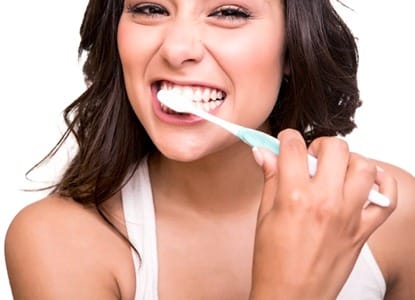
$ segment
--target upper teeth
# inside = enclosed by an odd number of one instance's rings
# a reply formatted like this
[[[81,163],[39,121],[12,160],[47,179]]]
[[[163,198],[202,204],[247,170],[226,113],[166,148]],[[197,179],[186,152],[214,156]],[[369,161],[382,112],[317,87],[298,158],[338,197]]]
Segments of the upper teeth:
[[[172,90],[179,93],[184,95],[187,98],[197,102],[207,102],[217,100],[222,100],[224,96],[224,92],[220,90],[214,88],[190,86],[181,86],[166,82],[162,82],[160,88],[162,90]]]

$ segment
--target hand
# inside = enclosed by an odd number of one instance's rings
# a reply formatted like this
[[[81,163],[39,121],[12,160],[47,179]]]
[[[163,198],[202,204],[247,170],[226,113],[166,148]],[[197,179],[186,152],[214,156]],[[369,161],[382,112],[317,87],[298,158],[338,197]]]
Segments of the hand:
[[[315,177],[310,178],[307,165],[307,148],[300,134],[293,130],[284,130],[279,135],[280,143],[280,153],[278,157],[264,149],[254,150],[254,156],[263,169],[265,178],[262,200],[258,214],[255,242],[251,299],[335,299],[351,271],[362,247],[369,237],[388,217],[396,207],[397,191],[395,180],[390,176],[377,168],[372,161],[356,154],[350,153],[346,142],[334,137],[324,137],[316,139],[310,146],[308,151],[319,159]],[[368,203],[367,199],[369,192],[375,183],[380,191],[392,201],[390,207],[384,208]]]

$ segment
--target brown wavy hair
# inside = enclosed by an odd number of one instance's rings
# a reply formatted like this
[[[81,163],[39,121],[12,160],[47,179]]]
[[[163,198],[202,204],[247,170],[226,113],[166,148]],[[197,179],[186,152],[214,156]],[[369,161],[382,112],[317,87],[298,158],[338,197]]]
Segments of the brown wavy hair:
[[[105,219],[99,205],[119,191],[132,168],[136,168],[141,159],[156,148],[131,108],[125,89],[121,64],[117,47],[117,27],[124,8],[124,0],[90,0],[80,29],[81,41],[79,47],[79,56],[86,52],[86,60],[83,67],[87,90],[64,110],[64,118],[68,128],[64,135],[47,157],[52,157],[70,135],[75,136],[79,149],[66,169],[61,179],[54,188],[53,192],[71,198],[80,203],[95,206]],[[278,99],[269,119],[272,131],[275,135],[284,128],[295,128],[302,133],[307,143],[320,136],[346,135],[356,126],[353,119],[356,108],[361,105],[356,79],[358,55],[354,36],[336,12],[329,0],[290,0],[285,2],[287,58],[290,70],[289,76],[283,80]]]

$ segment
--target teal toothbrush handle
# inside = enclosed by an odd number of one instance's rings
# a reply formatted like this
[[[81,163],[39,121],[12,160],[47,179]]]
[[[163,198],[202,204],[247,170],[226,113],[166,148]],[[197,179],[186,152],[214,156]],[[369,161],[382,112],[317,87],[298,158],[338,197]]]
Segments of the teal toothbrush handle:
[[[277,155],[279,154],[279,145],[280,143],[278,139],[272,136],[260,131],[244,127],[240,127],[237,134],[240,139],[244,142],[252,146],[252,147],[265,148]]]
[[[252,147],[265,148],[277,155],[279,154],[279,147],[280,143],[278,139],[272,136],[260,131],[244,127],[240,127],[237,136],[243,141],[248,144],[252,146]],[[308,164],[309,172],[310,176],[314,176],[316,172],[317,164],[317,159],[309,154],[308,157]]]
[[[253,147],[265,148],[277,155],[279,154],[279,147],[280,143],[279,140],[272,136],[260,131],[244,127],[240,127],[236,135],[243,141]],[[384,195],[373,189],[369,193],[368,199],[369,201],[382,207],[388,207],[390,204],[390,200]],[[317,168],[317,160],[314,156],[308,155],[308,167],[310,176],[314,176],[316,172]]]

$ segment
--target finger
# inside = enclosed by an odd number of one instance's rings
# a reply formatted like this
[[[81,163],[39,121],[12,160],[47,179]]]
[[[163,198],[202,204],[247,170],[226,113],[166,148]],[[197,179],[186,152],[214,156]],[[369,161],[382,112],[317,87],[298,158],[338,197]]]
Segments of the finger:
[[[362,156],[355,153],[351,153],[350,156],[348,170],[346,176],[344,188],[344,197],[347,204],[347,208],[351,211],[361,211],[368,199],[368,195],[374,184],[376,179],[376,166],[373,162],[366,158]]]
[[[342,199],[344,182],[349,162],[349,148],[346,142],[336,137],[321,137],[312,142],[309,148],[309,152],[314,156],[318,158],[317,169],[315,176],[313,178],[313,182],[319,183],[319,182],[323,184],[326,191],[331,195],[333,195],[332,199]]]
[[[291,129],[285,129],[278,136],[280,143],[280,152],[278,160],[278,164],[279,182],[280,186],[289,189],[295,189],[295,184],[300,186],[309,181],[307,154],[308,154],[305,142],[299,132]]]
[[[375,181],[379,188],[379,192],[387,197],[390,201],[390,205],[387,207],[383,207],[373,204],[369,204],[362,212],[362,226],[365,231],[365,238],[368,238],[381,224],[385,222],[395,209],[397,205],[397,198],[398,194],[397,183],[395,179],[391,175],[384,171],[378,168]]]
[[[252,149],[256,162],[262,167],[264,174],[264,185],[262,197],[258,213],[258,220],[262,220],[263,217],[270,211],[274,204],[275,197],[277,189],[277,168],[278,160],[276,155],[266,149],[260,148],[254,148]]]

